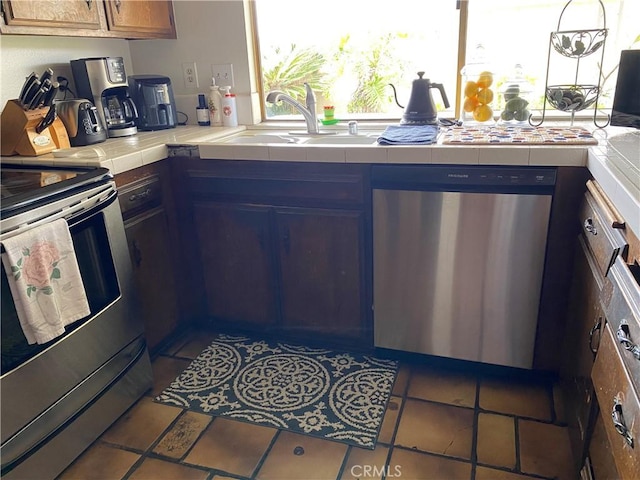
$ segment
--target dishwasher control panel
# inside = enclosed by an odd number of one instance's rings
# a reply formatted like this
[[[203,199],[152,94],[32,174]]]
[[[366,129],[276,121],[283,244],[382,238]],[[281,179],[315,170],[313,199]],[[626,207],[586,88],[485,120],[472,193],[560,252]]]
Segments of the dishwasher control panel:
[[[372,182],[373,188],[387,189],[444,190],[451,188],[476,190],[499,189],[505,189],[509,190],[518,188],[533,189],[541,188],[545,190],[553,189],[556,181],[556,167],[514,167],[492,166],[400,165],[373,165],[372,170]]]

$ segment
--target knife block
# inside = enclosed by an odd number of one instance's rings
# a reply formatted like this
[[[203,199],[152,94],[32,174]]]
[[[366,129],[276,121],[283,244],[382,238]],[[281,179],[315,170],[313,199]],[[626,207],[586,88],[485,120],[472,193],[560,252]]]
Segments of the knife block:
[[[49,107],[45,107],[26,111],[22,108],[18,100],[9,100],[1,114],[0,120],[1,138],[0,149],[3,156],[19,155],[24,156],[37,156],[49,153],[56,149],[70,148],[70,141],[64,125],[60,119],[56,118],[51,125],[38,134],[35,129],[48,112]]]

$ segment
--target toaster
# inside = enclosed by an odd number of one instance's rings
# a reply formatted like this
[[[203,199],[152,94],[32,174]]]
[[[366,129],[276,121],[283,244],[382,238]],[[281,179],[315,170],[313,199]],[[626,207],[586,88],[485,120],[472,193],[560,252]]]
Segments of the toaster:
[[[85,99],[72,99],[59,101],[55,103],[56,109],[56,113],[63,123],[68,134],[70,143],[72,147],[89,145],[102,142],[106,140],[108,135],[96,108],[93,103]]]

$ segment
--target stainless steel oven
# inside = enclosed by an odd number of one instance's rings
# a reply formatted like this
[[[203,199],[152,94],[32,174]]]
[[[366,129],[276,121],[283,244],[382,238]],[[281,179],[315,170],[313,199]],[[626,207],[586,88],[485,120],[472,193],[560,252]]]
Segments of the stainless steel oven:
[[[99,168],[32,168],[2,164],[0,242],[35,226],[63,217],[67,220],[91,312],[88,316],[68,326],[63,335],[43,345],[29,345],[21,329],[5,271],[2,268],[1,353],[0,395],[1,415],[1,457],[3,478],[54,478],[140,397],[152,384],[151,367],[134,296],[129,255],[115,185],[108,170]]]

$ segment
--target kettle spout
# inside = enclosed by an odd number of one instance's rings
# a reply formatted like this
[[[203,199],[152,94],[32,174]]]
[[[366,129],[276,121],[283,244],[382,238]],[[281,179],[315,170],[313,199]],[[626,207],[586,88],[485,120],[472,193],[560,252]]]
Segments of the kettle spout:
[[[400,108],[404,109],[404,106],[403,106],[398,102],[396,89],[394,85],[390,83],[388,85],[393,89],[394,97],[396,103]]]

